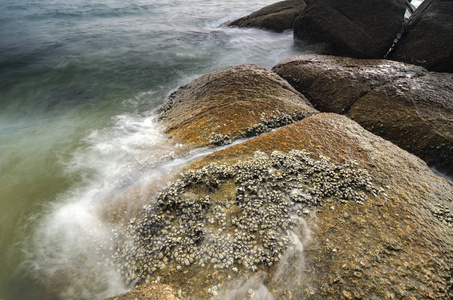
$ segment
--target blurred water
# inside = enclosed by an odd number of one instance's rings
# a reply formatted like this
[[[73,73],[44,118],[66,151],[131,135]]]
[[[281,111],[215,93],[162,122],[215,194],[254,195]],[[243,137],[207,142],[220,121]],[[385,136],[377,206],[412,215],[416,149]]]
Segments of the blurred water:
[[[154,119],[153,111],[177,86],[211,70],[243,63],[253,63],[269,68],[282,59],[300,53],[293,42],[291,33],[277,34],[251,29],[244,30],[218,27],[223,23],[272,3],[272,0],[230,1],[108,0],[101,3],[88,0],[63,1],[59,0],[0,0],[0,237],[0,299],[51,299],[56,289],[61,298],[100,298],[120,292],[125,288],[108,268],[98,268],[97,273],[90,270],[81,275],[80,268],[101,262],[94,255],[89,262],[80,262],[78,254],[87,250],[92,240],[102,241],[110,229],[98,219],[97,205],[140,180],[147,180],[154,175],[142,171],[153,161],[148,161],[162,152],[162,134]],[[73,286],[67,285],[68,280],[76,282]]]
[[[108,252],[109,225],[103,222],[99,207],[119,193],[135,187],[138,183],[153,181],[167,171],[165,167],[154,168],[154,158],[171,151],[165,147],[166,137],[162,134],[153,112],[177,86],[207,72],[224,67],[245,63],[271,67],[282,59],[304,52],[294,44],[291,32],[278,34],[252,29],[223,28],[221,24],[254,11],[276,1],[272,0],[229,1],[207,0],[106,0],[101,3],[88,0],[0,0],[0,276],[0,299],[95,299],[113,295],[126,289],[114,271],[102,264],[103,258],[98,256]],[[261,298],[272,297],[263,285],[256,295]],[[176,161],[176,167],[185,161]]]

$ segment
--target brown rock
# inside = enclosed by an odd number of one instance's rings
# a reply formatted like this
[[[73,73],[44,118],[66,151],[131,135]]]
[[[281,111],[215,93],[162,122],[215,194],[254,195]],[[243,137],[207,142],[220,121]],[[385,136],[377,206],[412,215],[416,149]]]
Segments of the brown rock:
[[[136,287],[132,290],[128,292],[118,295],[114,297],[108,298],[105,300],[137,300],[135,299],[144,300],[144,299],[151,300],[177,300],[181,299],[176,294],[174,290],[169,286],[165,284],[154,283],[152,284],[146,284],[140,285]]]
[[[213,153],[190,164],[185,170],[198,170],[202,172],[189,171],[180,177],[192,181],[175,183],[164,190],[164,195],[152,200],[141,216],[128,229],[138,239],[134,244],[144,248],[126,248],[123,253],[135,253],[136,257],[122,265],[127,273],[130,265],[137,276],[155,280],[157,276],[189,298],[204,299],[217,295],[221,298],[243,299],[257,293],[263,297],[271,292],[276,299],[334,299],[338,297],[381,299],[387,298],[446,299],[450,296],[451,266],[453,262],[453,236],[451,230],[453,223],[453,183],[433,174],[423,161],[385,140],[372,134],[350,119],[340,115],[323,113],[315,115],[245,142]],[[216,167],[210,164],[233,166],[255,159],[257,150],[270,156],[275,150],[287,154],[292,150],[307,150],[315,160],[322,160],[323,155],[332,159],[329,163],[323,164],[310,175],[293,173],[287,178],[280,178],[286,163],[274,170],[260,169],[254,174],[260,183],[247,188],[256,189],[254,201],[261,195],[266,203],[252,219],[271,220],[271,196],[260,192],[261,186],[268,183],[275,188],[274,193],[285,192],[285,182],[297,178],[305,183],[313,175],[317,188],[334,187],[332,193],[346,193],[336,178],[348,179],[350,173],[336,172],[346,163],[353,161],[351,171],[371,179],[372,189],[367,190],[365,202],[343,201],[327,194],[316,206],[308,206],[309,212],[299,219],[304,226],[293,230],[300,241],[299,252],[286,251],[279,263],[271,266],[258,263],[256,272],[245,269],[243,260],[235,258],[230,268],[214,267],[218,264],[205,253],[187,264],[182,265],[171,251],[175,247],[179,256],[187,257],[184,251],[188,249],[194,254],[204,251],[234,250],[234,247],[218,248],[208,243],[219,235],[218,244],[232,239],[236,228],[240,232],[241,225],[233,225],[243,213],[237,203],[244,190],[243,183],[253,179],[244,173],[215,173]],[[164,266],[147,256],[158,257],[161,252],[167,259]],[[150,251],[154,246],[164,241],[169,244],[160,252]],[[269,230],[282,234],[279,227],[268,228],[262,227],[255,234]],[[223,207],[220,211],[226,215],[213,216],[212,207]],[[154,236],[165,221],[169,224],[162,233]],[[317,175],[324,173],[323,165],[330,168],[326,178]],[[354,190],[361,181],[351,181],[350,192]],[[150,264],[158,263],[159,267],[150,271]],[[196,235],[185,235],[185,228]],[[252,239],[255,244],[263,243],[260,239]],[[157,215],[159,223],[149,219]],[[211,250],[200,250],[207,244]],[[303,161],[287,161],[296,165]],[[271,182],[263,182],[264,178],[271,178]],[[212,224],[204,218],[212,217]],[[331,168],[330,162],[339,168]]]
[[[260,28],[270,30],[277,32],[281,32],[285,30],[292,29],[295,18],[305,9],[306,3],[302,0],[286,0],[265,7],[246,16],[228,23],[228,26]]]
[[[389,58],[404,62],[423,66],[432,71],[453,73],[453,2],[440,0],[425,0],[410,18],[409,23],[406,29]]]
[[[152,197],[139,216],[131,221],[124,232],[118,232],[114,257],[127,281],[153,281],[158,279],[181,291],[182,296],[195,299],[221,298],[238,299],[272,296],[278,299],[392,298],[447,299],[451,292],[453,253],[453,183],[435,175],[423,161],[391,143],[371,133],[347,117],[335,114],[322,113],[314,115],[242,143],[215,152],[188,165],[179,178]],[[269,101],[266,97],[283,92],[268,75],[269,71],[252,66],[240,66],[214,72],[198,79],[178,91],[162,111],[161,118],[179,141],[188,141],[197,146],[207,144],[205,126],[211,132],[214,118],[228,120],[243,103],[236,98],[251,100],[255,114],[264,106],[267,116],[273,110],[260,102],[280,104],[284,97]],[[229,126],[219,133],[233,137],[240,136],[247,124],[240,128]],[[292,154],[291,150],[310,151],[310,158]],[[302,206],[297,219],[292,214],[296,205]],[[289,100],[280,110],[297,104]],[[267,164],[265,158],[275,155],[271,164]],[[299,185],[303,190],[296,189],[289,183]],[[175,129],[168,124],[180,124]],[[285,245],[290,247],[282,254]]]
[[[280,299],[334,299],[338,297],[380,299],[388,298],[439,299],[448,299],[450,295],[453,257],[452,213],[453,209],[453,183],[433,174],[424,162],[389,142],[366,131],[358,124],[343,116],[323,113],[311,117],[243,143],[214,153],[190,166],[197,169],[211,162],[225,162],[231,164],[239,160],[246,160],[257,150],[269,153],[276,150],[306,149],[315,157],[328,156],[336,163],[353,160],[371,175],[374,184],[383,188],[385,192],[371,197],[362,205],[352,202],[341,204],[335,201],[321,205],[305,218],[312,231],[312,240],[304,246],[304,267],[299,270],[303,276],[279,279],[275,270],[270,268],[266,282],[267,289]]]
[[[210,299],[209,293],[225,298],[240,299],[250,297],[249,290],[261,290],[261,295],[271,292],[276,299],[334,299],[340,295],[345,298],[383,298],[446,299],[450,296],[453,256],[453,237],[450,232],[453,225],[453,183],[433,174],[423,161],[385,140],[363,129],[360,125],[344,116],[323,113],[315,115],[243,143],[216,152],[189,165],[186,169],[204,170],[206,184],[209,180],[210,163],[233,165],[254,159],[254,155],[258,150],[270,155],[273,151],[307,150],[315,160],[324,156],[331,157],[331,162],[339,166],[346,162],[355,161],[357,173],[370,175],[375,190],[382,189],[380,193],[367,193],[367,200],[362,204],[352,201],[341,202],[333,197],[326,197],[318,206],[308,208],[312,211],[304,216],[305,227],[293,230],[302,242],[303,255],[287,253],[279,264],[269,267],[260,265],[257,272],[244,271],[242,263],[238,259],[230,269],[215,269],[210,261],[205,261],[206,266],[200,266],[198,261],[179,270],[170,259],[163,268],[152,273],[150,280],[158,276],[189,297],[200,299]],[[217,177],[217,189],[206,188],[205,182],[193,183],[182,196],[186,199],[214,199],[219,203],[233,202],[241,186],[233,177]],[[232,211],[225,209],[226,220],[232,220],[242,213],[234,206]],[[217,234],[214,226],[199,234],[206,234],[201,245]],[[193,219],[201,223],[206,212],[200,211]],[[323,177],[318,177],[319,188],[329,184]],[[178,224],[185,216],[178,214],[174,223]],[[161,215],[171,216],[169,205]],[[341,173],[326,178],[332,183]],[[182,209],[188,212],[189,204],[182,202]],[[145,237],[152,245],[153,235]],[[262,218],[270,218],[264,209]],[[277,183],[276,191],[285,188]],[[317,172],[323,174],[322,166]],[[235,229],[227,227],[221,231]],[[273,170],[278,177],[279,170]],[[277,233],[280,228],[273,228]]]
[[[348,110],[350,106],[363,96],[375,88],[385,84],[397,78],[410,78],[427,71],[424,68],[420,67],[392,61],[380,59],[373,60],[369,59],[364,60],[342,57],[319,55],[299,55],[285,60],[276,65],[272,70],[285,79],[300,92],[304,94],[311,103],[318,109],[322,111],[329,112],[342,113]]]
[[[427,163],[448,174],[453,174],[453,75],[444,73],[428,73],[418,77],[397,79],[390,83],[376,88],[361,98],[352,105],[346,115],[360,124],[365,128],[389,140],[412,153],[424,159]]]
[[[417,155],[436,168],[449,174],[453,174],[453,78],[451,74],[429,73],[424,68],[386,60],[362,60],[347,58],[310,55],[303,55],[285,60],[272,69],[287,80],[308,98],[317,109],[330,112],[343,113],[374,133]]]
[[[211,72],[196,79],[190,83],[181,87],[169,97],[169,101],[161,108],[160,119],[167,128],[166,132],[175,138],[177,142],[190,144],[194,146],[201,146],[225,144],[234,139],[253,135],[267,131],[275,127],[282,126],[310,115],[317,113],[308,100],[284,80],[269,70],[252,65],[241,65]]]
[[[405,0],[359,0],[355,1],[343,0],[318,0],[309,2],[306,8],[294,22],[294,37],[308,43],[320,43],[325,44],[325,54],[355,57],[360,58],[382,58],[389,50],[402,26],[405,12]]]

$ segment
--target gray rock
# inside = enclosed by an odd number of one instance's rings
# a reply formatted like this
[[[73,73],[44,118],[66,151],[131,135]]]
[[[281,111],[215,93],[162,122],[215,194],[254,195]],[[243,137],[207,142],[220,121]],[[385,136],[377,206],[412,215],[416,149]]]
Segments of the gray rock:
[[[422,67],[388,60],[363,60],[348,58],[314,55],[301,55],[281,62],[273,68],[275,72],[287,80],[298,90],[303,93],[316,108],[322,111],[342,113],[356,121],[368,130],[390,141],[425,160],[428,164],[443,172],[453,175],[453,75],[449,74],[429,72]]]
[[[227,24],[229,26],[240,27],[244,28],[245,27],[260,28],[270,30],[277,32],[281,32],[285,30],[292,29],[295,18],[305,9],[306,3],[302,0],[286,0],[265,7],[249,15],[233,21]]]
[[[306,43],[315,44],[322,44],[324,54],[347,56],[359,58],[382,58],[388,52],[403,24],[405,9],[405,0],[400,0],[319,0],[308,2],[308,6],[294,22],[294,37]]]
[[[437,0],[425,0],[410,18],[407,28],[392,53],[388,57],[392,59],[422,66],[432,71],[453,73],[453,1]]]

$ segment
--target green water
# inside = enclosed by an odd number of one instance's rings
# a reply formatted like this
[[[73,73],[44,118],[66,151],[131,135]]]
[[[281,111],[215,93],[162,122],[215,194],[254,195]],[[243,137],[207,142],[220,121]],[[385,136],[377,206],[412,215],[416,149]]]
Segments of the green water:
[[[0,256],[0,299],[53,299],[49,292],[49,278],[68,268],[78,270],[72,278],[67,279],[70,292],[60,293],[60,298],[89,299],[100,298],[125,290],[114,280],[106,283],[106,288],[100,291],[84,287],[85,282],[79,278],[86,265],[74,266],[74,254],[86,245],[85,234],[98,238],[102,228],[94,236],[91,231],[95,223],[93,211],[94,203],[107,199],[141,176],[134,157],[151,154],[142,149],[160,145],[162,135],[152,113],[177,86],[211,70],[243,63],[253,63],[270,68],[280,60],[302,52],[294,45],[291,33],[275,34],[257,30],[243,30],[219,27],[223,23],[274,2],[269,0],[225,1],[110,0],[98,4],[88,0],[65,1],[21,0],[16,1],[0,0]],[[86,269],[87,278],[92,274]],[[110,274],[99,275],[108,278]]]

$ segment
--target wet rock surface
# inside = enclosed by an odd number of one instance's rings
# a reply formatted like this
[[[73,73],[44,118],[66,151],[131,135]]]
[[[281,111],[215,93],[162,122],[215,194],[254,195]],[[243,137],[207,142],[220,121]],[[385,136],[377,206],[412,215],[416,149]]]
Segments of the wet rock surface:
[[[428,70],[440,72],[453,72],[453,2],[449,1],[435,0],[425,0],[417,9],[414,14],[410,17],[408,25],[400,40],[397,44],[394,50],[389,56],[390,59],[401,61],[426,67]]]
[[[306,96],[309,101],[318,109],[325,112],[344,113],[359,99],[375,88],[386,84],[398,78],[411,78],[427,72],[422,67],[381,59],[357,59],[342,57],[308,54],[306,55],[301,55],[286,59],[274,66],[272,70],[285,79],[295,88]]]
[[[260,133],[271,128],[281,126],[286,122],[293,122],[314,114],[318,113],[304,96],[298,92],[288,83],[270,70],[252,65],[241,65],[211,72],[196,79],[188,84],[181,87],[171,95],[160,111],[160,120],[166,127],[166,132],[178,143],[189,144],[194,147],[223,144],[239,138],[252,135],[256,132]]]
[[[294,150],[288,153],[274,152],[269,155],[257,152],[252,159],[229,165],[210,164],[198,170],[189,170],[181,175],[181,179],[168,186],[144,208],[140,217],[130,222],[127,235],[120,239],[124,241],[115,256],[128,282],[149,280],[160,271],[179,272],[193,265],[212,271],[216,269],[238,269],[254,272],[267,269],[279,263],[287,248],[297,242],[293,230],[297,232],[303,220],[298,217],[325,202],[340,203],[355,202],[362,205],[371,193],[375,195],[380,192],[372,186],[372,180],[366,171],[359,169],[353,164],[334,165],[325,157],[315,161],[306,152]]]
[[[453,77],[449,74],[428,72],[421,67],[385,60],[362,60],[347,58],[312,55],[303,55],[288,59],[280,63],[273,68],[275,72],[287,80],[310,100],[316,108],[322,111],[342,113],[358,122],[368,130],[385,138],[425,160],[432,166],[451,175],[453,171],[453,122]]]
[[[243,157],[253,148],[268,153],[276,150],[285,152],[291,149],[307,149],[315,158],[324,155],[332,158],[331,162],[340,163],[346,160],[355,160],[359,168],[367,170],[377,188],[383,188],[384,192],[368,199],[362,206],[352,201],[344,204],[335,203],[318,206],[314,214],[310,213],[304,217],[312,231],[312,240],[304,245],[304,268],[294,274],[301,274],[296,284],[272,279],[275,273],[269,272],[271,278],[266,281],[267,289],[280,299],[326,299],[339,297],[377,299],[390,298],[420,298],[449,299],[451,292],[451,265],[453,261],[453,238],[447,215],[453,211],[453,184],[433,174],[424,162],[389,142],[370,133],[348,118],[333,114],[319,114],[241,144],[215,153],[205,158],[204,163],[215,161],[234,161]]]
[[[146,284],[138,286],[132,290],[126,293],[118,295],[114,297],[108,298],[105,300],[133,300],[137,299],[158,300],[175,300],[182,299],[175,295],[176,293],[170,286],[163,284],[153,283],[155,284]]]
[[[281,32],[285,30],[292,29],[295,18],[305,9],[306,3],[302,0],[286,0],[265,7],[246,16],[233,21],[227,24],[228,26],[239,27],[244,28],[242,27],[260,28],[270,30],[277,32]]]
[[[364,96],[352,105],[346,115],[359,123],[367,129],[389,140],[423,159],[431,166],[449,175],[453,175],[453,75],[444,73],[428,73],[418,77],[409,79],[399,79],[375,89]]]
[[[448,299],[451,294],[451,266],[453,262],[453,237],[451,233],[451,217],[453,209],[453,184],[433,174],[423,161],[365,130],[358,124],[343,116],[323,113],[313,116],[250,140],[213,153],[190,164],[180,178],[165,188],[145,206],[140,216],[130,222],[126,232],[117,231],[116,258],[127,281],[160,281],[169,284],[189,299],[227,298],[240,299],[273,295],[276,299],[326,299],[340,296],[344,298],[419,298]]]
[[[306,43],[323,44],[324,54],[347,56],[359,58],[382,58],[389,50],[403,23],[405,8],[405,0],[360,0],[356,1],[340,0],[318,0],[307,2],[308,5],[294,23],[294,37]]]

